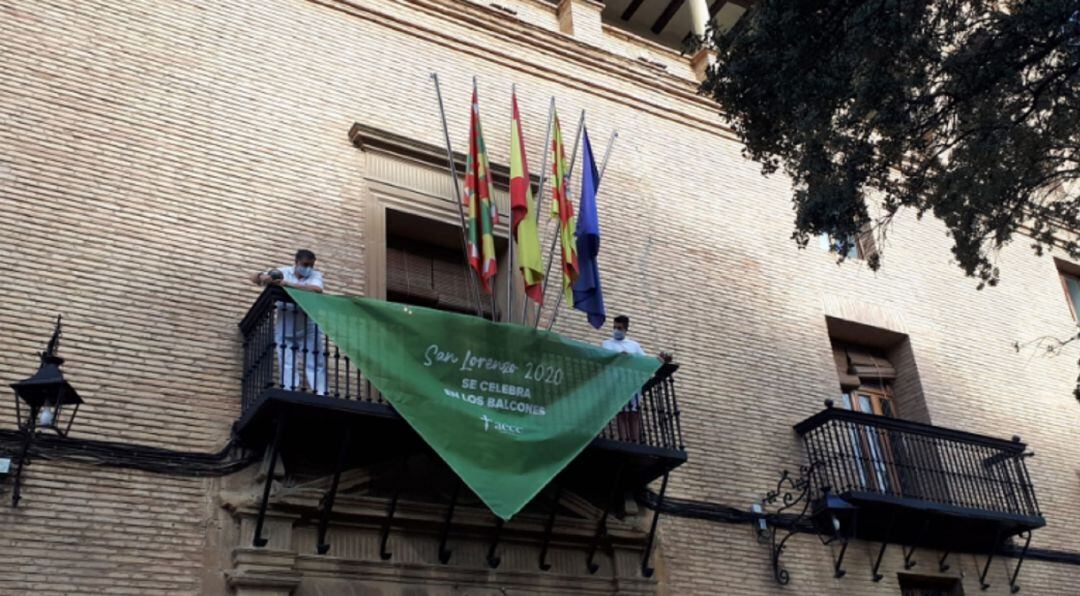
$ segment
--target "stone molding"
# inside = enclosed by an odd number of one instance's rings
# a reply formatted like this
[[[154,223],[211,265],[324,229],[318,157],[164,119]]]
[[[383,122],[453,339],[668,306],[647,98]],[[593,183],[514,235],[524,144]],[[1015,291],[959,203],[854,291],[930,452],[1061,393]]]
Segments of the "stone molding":
[[[460,38],[437,28],[425,27],[381,8],[373,8],[358,0],[308,0],[313,2],[378,23],[405,34],[421,37],[426,41],[521,71],[556,84],[594,95],[670,121],[733,140],[739,140],[730,127],[723,124],[718,115],[719,107],[712,101],[696,94],[696,83],[633,59],[621,56],[563,34],[522,21],[499,10],[456,0],[415,0],[405,3],[409,8],[425,12],[434,20],[452,20],[474,29],[482,29],[490,35],[550,55],[552,65],[573,62],[594,72],[596,78],[585,78],[568,71],[493,49],[479,42]],[[648,100],[641,92],[629,91],[605,84],[605,78],[620,78],[637,90],[659,93],[674,101],[660,102]]]

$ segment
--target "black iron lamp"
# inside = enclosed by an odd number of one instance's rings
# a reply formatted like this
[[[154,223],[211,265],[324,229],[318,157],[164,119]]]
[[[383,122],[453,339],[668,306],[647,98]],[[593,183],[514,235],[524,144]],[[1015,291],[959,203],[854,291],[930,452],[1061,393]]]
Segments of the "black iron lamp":
[[[815,517],[818,521],[819,530],[824,534],[836,537],[850,538],[854,532],[854,525],[858,511],[858,508],[839,496],[831,492],[829,487],[822,487],[822,496],[815,506]]]
[[[76,416],[82,400],[73,387],[64,378],[60,368],[64,361],[57,353],[61,331],[61,318],[58,317],[54,331],[46,349],[41,355],[41,365],[35,375],[11,385],[14,390],[18,425],[24,436],[23,444],[17,465],[12,496],[12,506],[17,507],[20,498],[20,484],[21,474],[31,443],[39,430],[53,431],[62,437],[67,435]],[[22,402],[27,406],[28,414],[24,420]]]

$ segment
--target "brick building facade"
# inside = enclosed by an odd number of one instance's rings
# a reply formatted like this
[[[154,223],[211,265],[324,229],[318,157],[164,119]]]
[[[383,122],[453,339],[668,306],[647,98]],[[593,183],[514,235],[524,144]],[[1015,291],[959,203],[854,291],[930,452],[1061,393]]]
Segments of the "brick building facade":
[[[952,553],[948,571],[938,573],[939,550],[916,549],[908,570],[900,544],[885,549],[878,583],[870,576],[881,544],[857,539],[847,547],[844,578],[833,576],[838,543],[823,546],[810,532],[794,535],[781,556],[792,581],[781,587],[752,523],[720,511],[749,512],[786,470],[807,462],[803,442],[791,427],[841,399],[844,371],[835,354],[871,353],[894,369],[889,396],[900,418],[1005,439],[1018,435],[1038,456],[1026,460],[1047,526],[1036,530],[1018,581],[1026,594],[1068,594],[1080,561],[1079,410],[1074,397],[1076,358],[1040,356],[1012,344],[1076,331],[1059,272],[1073,269],[1016,241],[1000,253],[1001,285],[979,292],[950,260],[950,241],[939,222],[902,212],[890,230],[879,273],[813,245],[801,250],[792,243],[789,183],[780,176],[763,178],[710,102],[695,94],[697,74],[709,56],[681,56],[667,38],[641,32],[625,3],[584,0],[277,0],[256,2],[0,1],[0,246],[8,278],[0,292],[0,380],[5,386],[30,374],[57,313],[63,313],[65,373],[86,400],[70,437],[210,455],[225,446],[241,413],[242,337],[236,326],[259,294],[245,279],[257,269],[289,264],[297,247],[314,249],[330,293],[388,296],[388,241],[408,231],[390,212],[453,227],[457,221],[430,72],[439,72],[455,147],[465,149],[471,78],[477,76],[492,163],[507,164],[510,84],[516,83],[532,168],[537,173],[549,97],[556,96],[565,135],[584,109],[597,152],[614,130],[620,133],[601,186],[602,268],[609,311],[633,314],[633,335],[650,351],[674,351],[687,462],[673,471],[667,493],[673,502],[713,507],[707,520],[674,510],[661,515],[651,579],[638,571],[652,511],[630,498],[623,519],[612,518],[595,575],[583,563],[601,506],[594,500],[564,494],[547,572],[536,567],[544,516],[527,514],[507,524],[497,569],[486,564],[492,516],[476,501],[461,501],[452,532],[453,559],[438,562],[441,498],[403,497],[385,561],[378,553],[387,500],[378,466],[347,471],[331,528],[332,551],[316,555],[316,520],[327,477],[289,469],[275,482],[262,549],[250,545],[266,462],[231,473],[165,474],[67,457],[33,457],[23,473],[23,503],[0,509],[0,593],[205,594],[448,594],[453,593],[900,594],[922,575],[944,577],[977,594],[986,554]],[[987,569],[988,594],[1006,594],[1017,557],[999,553]],[[604,337],[564,307],[553,329],[596,344]],[[691,2],[666,17],[689,30],[703,2]],[[742,2],[717,2],[720,19],[737,19]],[[3,408],[0,427],[16,428],[14,408]],[[666,12],[666,1],[640,9]]]

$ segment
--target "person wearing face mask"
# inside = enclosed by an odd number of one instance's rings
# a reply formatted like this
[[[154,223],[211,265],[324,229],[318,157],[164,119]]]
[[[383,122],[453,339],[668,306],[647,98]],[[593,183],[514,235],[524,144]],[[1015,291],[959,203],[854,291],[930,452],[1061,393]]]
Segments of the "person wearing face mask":
[[[279,303],[275,315],[275,341],[278,345],[278,363],[281,373],[281,386],[286,389],[298,391],[312,391],[321,395],[327,393],[326,378],[327,361],[324,346],[320,339],[320,332],[315,322],[293,304]],[[296,252],[294,265],[257,273],[252,278],[253,283],[260,285],[276,285],[320,293],[324,290],[323,274],[314,268],[316,256],[311,250],[301,249]]]
[[[644,352],[639,344],[634,340],[627,337],[629,322],[629,317],[625,315],[619,315],[614,318],[612,337],[606,340],[602,343],[602,347],[611,351],[622,352],[639,355],[644,355]]]
[[[299,249],[295,256],[295,262],[293,266],[283,267],[257,273],[252,278],[253,283],[260,285],[276,285],[321,293],[324,289],[323,274],[314,268],[316,256],[311,250]]]
[[[616,428],[619,440],[633,442],[640,442],[642,425],[640,408],[641,394],[636,392],[632,399],[616,416]],[[614,318],[612,337],[603,341],[602,347],[608,350],[638,355],[646,355],[639,343],[627,337],[629,322],[629,317],[625,315],[619,315]]]

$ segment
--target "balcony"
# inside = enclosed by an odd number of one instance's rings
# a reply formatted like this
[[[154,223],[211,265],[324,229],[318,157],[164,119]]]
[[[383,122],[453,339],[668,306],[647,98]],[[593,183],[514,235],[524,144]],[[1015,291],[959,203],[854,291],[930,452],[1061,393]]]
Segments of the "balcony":
[[[811,495],[814,520],[822,534],[833,534],[837,525],[844,526],[850,537],[958,552],[993,552],[1003,541],[1045,525],[1024,460],[1031,454],[1019,439],[1005,440],[914,422],[865,414],[831,407],[794,426],[804,440],[811,470]]]
[[[344,468],[372,465],[428,449],[424,443],[364,375],[279,287],[269,287],[261,294],[239,325],[243,336],[242,411],[233,431],[245,446],[260,449],[277,442],[279,455],[287,470],[301,470],[308,475],[340,473],[339,461]],[[686,461],[674,381],[677,364],[665,364],[641,390],[640,433],[633,433],[613,420],[559,476],[560,484],[583,495],[604,495],[611,491],[639,489]],[[351,434],[348,451],[341,453],[342,434],[347,427]],[[612,473],[616,468],[621,471],[612,487]],[[304,330],[285,336],[284,329]],[[318,340],[306,340],[305,333]]]

